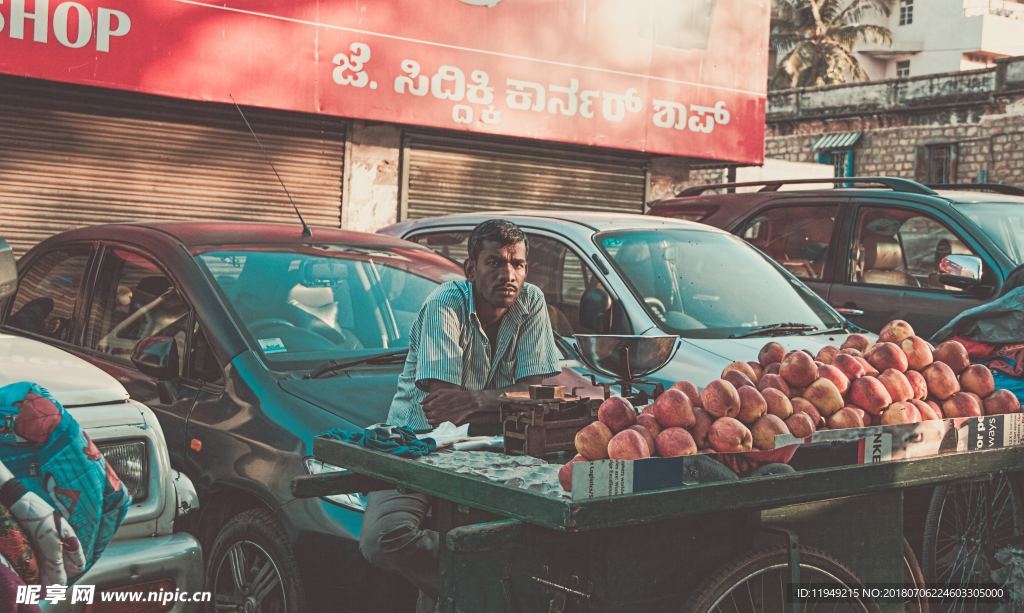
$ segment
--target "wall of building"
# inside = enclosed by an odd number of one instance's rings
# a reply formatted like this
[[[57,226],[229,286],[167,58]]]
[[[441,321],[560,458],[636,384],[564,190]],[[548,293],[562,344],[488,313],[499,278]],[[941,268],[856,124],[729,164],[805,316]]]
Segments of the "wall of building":
[[[343,186],[341,226],[346,229],[372,232],[381,227],[398,221],[400,180],[402,131],[399,125],[359,121],[351,121],[345,156],[347,162],[343,176]]]
[[[1024,37],[1024,3],[1013,0],[914,0],[913,22],[900,26],[900,0],[894,0],[889,18],[877,18],[870,20],[889,28],[892,35],[892,45],[858,44],[858,56],[872,80],[896,78],[896,62],[910,61],[910,76],[921,76],[984,67],[991,64],[992,59],[1021,53],[1020,42]]]
[[[817,153],[812,146],[825,133],[862,132],[861,140],[855,145],[855,174],[863,176],[882,175],[922,178],[920,148],[928,145],[955,144],[957,152],[956,172],[951,182],[988,182],[1024,186],[1024,57],[998,61],[994,67],[978,71],[945,74],[902,80],[775,92],[769,93],[767,122],[766,157],[797,162],[815,162]],[[690,186],[706,179],[710,182],[719,182],[726,171],[721,169],[691,173]]]

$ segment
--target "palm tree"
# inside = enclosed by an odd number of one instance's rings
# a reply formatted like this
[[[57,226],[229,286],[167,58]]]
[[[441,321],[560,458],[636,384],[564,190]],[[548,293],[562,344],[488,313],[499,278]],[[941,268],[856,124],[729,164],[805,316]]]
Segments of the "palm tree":
[[[891,45],[891,33],[887,27],[862,22],[865,17],[873,15],[888,17],[892,0],[774,0],[771,28],[771,47],[781,58],[771,82],[771,88],[809,87],[867,80],[868,76],[852,50],[858,41]]]

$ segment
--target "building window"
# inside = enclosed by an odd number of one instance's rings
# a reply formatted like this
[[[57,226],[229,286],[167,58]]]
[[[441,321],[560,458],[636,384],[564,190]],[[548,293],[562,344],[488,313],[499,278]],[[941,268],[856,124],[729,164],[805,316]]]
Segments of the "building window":
[[[896,64],[896,78],[906,78],[910,76],[910,63],[909,59],[904,61],[898,61]]]
[[[914,9],[913,0],[900,0],[899,9],[899,26],[913,24],[913,15]]]
[[[834,167],[834,177],[849,177],[855,175],[854,168],[854,151],[851,149],[839,149],[837,150],[821,151],[817,153],[817,163],[830,164]]]
[[[956,183],[957,171],[957,145],[952,143],[925,145],[917,147],[917,163],[915,173],[915,179],[931,185],[940,184]]]

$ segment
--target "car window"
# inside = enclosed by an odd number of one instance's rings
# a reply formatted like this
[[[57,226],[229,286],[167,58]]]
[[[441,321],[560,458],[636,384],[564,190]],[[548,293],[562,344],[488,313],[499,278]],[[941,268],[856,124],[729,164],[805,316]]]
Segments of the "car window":
[[[568,245],[556,239],[527,232],[529,245],[527,281],[539,287],[544,293],[552,329],[561,336],[570,336],[575,333],[591,333],[596,332],[580,324],[579,312],[581,299],[586,289],[600,284],[593,272]],[[418,235],[412,239],[460,263],[468,256],[468,243],[469,230]]]
[[[957,288],[939,283],[938,264],[942,258],[951,254],[976,254],[945,225],[934,218],[916,211],[882,207],[862,207],[858,215],[854,246],[851,256],[850,280],[854,283],[949,291],[963,291]]]
[[[604,231],[595,237],[595,241],[652,317],[665,332],[695,338],[725,338],[767,325],[786,323],[802,324],[815,329],[833,328],[841,323],[822,300],[802,283],[783,274],[766,258],[733,235],[703,230],[672,229]]]
[[[828,206],[789,206],[772,208],[759,214],[749,221],[740,233],[743,238],[766,253],[797,277],[809,280],[819,280],[823,278],[833,233],[839,210],[838,205]]]
[[[13,328],[63,341],[71,340],[75,307],[88,265],[90,249],[87,245],[54,250],[41,255],[21,275],[17,292],[7,322]]]
[[[448,258],[461,267],[468,256],[468,247],[469,231],[451,231],[449,232],[437,232],[426,234],[421,234],[408,239],[423,245]]]
[[[182,367],[185,358],[189,316],[189,309],[168,277],[152,259],[135,251],[113,248],[105,251],[101,264],[87,319],[85,347],[107,355],[117,361],[129,363],[132,352],[139,340],[152,336],[168,336],[174,338],[178,346],[179,372],[183,372]]]
[[[580,322],[580,304],[583,294],[588,288],[602,286],[593,272],[576,254],[567,244],[554,238],[528,233],[529,239],[528,269],[527,280],[541,288],[545,295],[548,312],[553,330],[559,335],[568,336],[577,333],[596,333]]]
[[[326,360],[360,356],[408,346],[408,335],[417,314],[427,297],[444,281],[461,278],[460,268],[439,255],[421,247],[412,246],[381,249],[343,245],[324,244],[292,247],[250,246],[226,249],[216,248],[199,253],[196,257],[229,303],[237,323],[249,333],[263,357],[271,364],[298,369]]]
[[[994,203],[974,203],[960,206],[959,210],[967,216],[984,231],[989,238],[1017,265],[1024,264],[1024,212],[1018,202],[996,202]]]

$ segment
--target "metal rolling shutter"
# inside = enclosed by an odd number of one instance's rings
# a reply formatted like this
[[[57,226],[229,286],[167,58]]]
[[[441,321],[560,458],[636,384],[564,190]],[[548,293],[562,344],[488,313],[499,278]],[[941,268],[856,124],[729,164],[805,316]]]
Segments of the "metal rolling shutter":
[[[455,213],[516,208],[532,209],[643,212],[646,176],[646,157],[638,154],[615,153],[551,143],[407,130],[404,139],[402,207],[403,217],[414,218]]]
[[[296,222],[294,211],[273,172],[234,106],[197,102],[0,76],[0,231],[19,255],[42,238],[66,229],[89,224],[136,220],[247,220]],[[340,227],[342,172],[344,167],[345,121],[335,118],[249,108],[243,110],[309,224]]]

